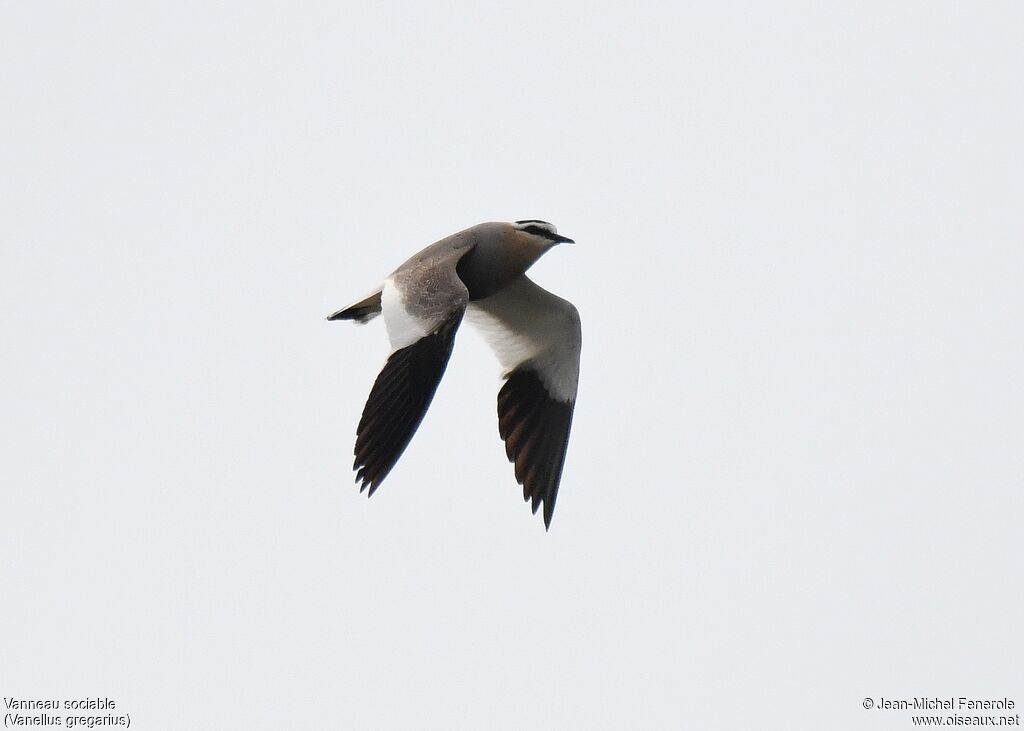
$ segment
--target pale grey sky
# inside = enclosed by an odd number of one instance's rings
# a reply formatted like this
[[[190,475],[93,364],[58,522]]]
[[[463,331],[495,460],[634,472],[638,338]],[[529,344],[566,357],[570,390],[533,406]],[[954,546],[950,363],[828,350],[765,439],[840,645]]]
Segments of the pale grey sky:
[[[4,312],[0,436],[0,695],[24,698],[113,697],[138,728],[497,728],[910,729],[909,712],[862,709],[864,697],[968,696],[1024,699],[1021,565],[1024,473],[1024,212],[1024,13],[1018,3],[719,4],[578,3],[107,3],[4,3],[0,16],[0,306]],[[371,501],[359,496],[350,470],[355,423],[389,345],[380,321],[363,328],[323,321],[432,240],[483,220],[548,219],[579,243],[551,251],[530,276],[579,307],[585,341],[574,430],[551,533],[523,504],[496,430],[497,363],[479,336],[465,326],[430,412],[398,466]]]

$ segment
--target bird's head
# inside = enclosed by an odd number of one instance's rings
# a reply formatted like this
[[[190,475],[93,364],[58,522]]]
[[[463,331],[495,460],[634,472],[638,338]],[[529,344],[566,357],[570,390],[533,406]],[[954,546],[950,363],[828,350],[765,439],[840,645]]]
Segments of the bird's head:
[[[575,243],[572,239],[558,234],[556,227],[552,224],[544,221],[532,220],[520,220],[510,224],[513,229],[513,235],[516,241],[538,250],[538,256],[552,247],[561,243]]]

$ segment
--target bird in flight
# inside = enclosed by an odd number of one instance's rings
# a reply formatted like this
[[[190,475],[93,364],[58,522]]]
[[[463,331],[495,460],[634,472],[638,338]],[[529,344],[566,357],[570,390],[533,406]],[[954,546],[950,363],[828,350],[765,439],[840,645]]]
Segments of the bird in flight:
[[[503,367],[504,382],[497,396],[498,427],[517,480],[535,515],[542,504],[546,530],[550,526],[566,454],[578,384],[581,329],[578,311],[571,303],[537,286],[524,272],[555,244],[575,242],[557,233],[556,226],[540,220],[483,223],[448,236],[420,251],[395,270],[372,294],[328,316],[327,320],[351,320],[363,324],[383,313],[392,351],[372,388],[357,428],[354,467],[357,484],[371,496],[396,464],[422,420],[448,363],[457,330],[465,314],[479,328]]]

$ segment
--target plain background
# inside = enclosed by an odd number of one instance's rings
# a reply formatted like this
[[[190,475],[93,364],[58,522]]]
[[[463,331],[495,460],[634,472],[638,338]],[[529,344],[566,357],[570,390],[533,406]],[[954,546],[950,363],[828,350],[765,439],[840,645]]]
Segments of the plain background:
[[[1019,3],[406,3],[5,2],[0,13],[0,305],[2,309],[0,694],[20,698],[113,697],[139,728],[634,728],[909,729],[909,713],[863,710],[863,697],[966,696],[1023,699],[1024,263],[1024,14]],[[582,373],[573,436],[551,532],[523,504],[495,428],[499,365],[471,326],[464,327],[431,411],[396,469],[371,501],[357,493],[350,468],[356,421],[389,346],[380,320],[364,328],[324,321],[425,244],[481,220],[549,219],[579,244],[554,249],[531,270],[535,281],[578,304],[585,328]]]

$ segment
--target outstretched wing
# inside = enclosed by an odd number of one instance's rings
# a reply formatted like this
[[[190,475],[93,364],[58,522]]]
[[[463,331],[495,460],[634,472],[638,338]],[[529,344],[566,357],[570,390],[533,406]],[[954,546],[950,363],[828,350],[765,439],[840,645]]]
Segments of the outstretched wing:
[[[542,503],[545,526],[550,526],[566,454],[578,384],[581,328],[578,312],[571,303],[541,288],[524,275],[508,287],[493,296],[470,303],[468,313],[471,322],[478,326],[502,363],[506,380],[498,395],[499,434],[505,443],[507,456],[514,463],[516,479],[523,487],[524,500],[531,501],[534,514]]]
[[[356,481],[361,483],[360,492],[368,487],[370,496],[395,465],[424,417],[446,367],[452,350],[455,334],[464,314],[461,309],[433,332],[392,353],[376,380],[364,408],[357,430],[354,468],[357,472]]]
[[[372,388],[357,429],[354,466],[361,491],[368,488],[371,496],[400,458],[427,411],[450,357],[456,332],[466,310],[469,292],[457,275],[455,267],[464,250],[451,249],[408,261],[385,281],[379,300],[393,350]]]

